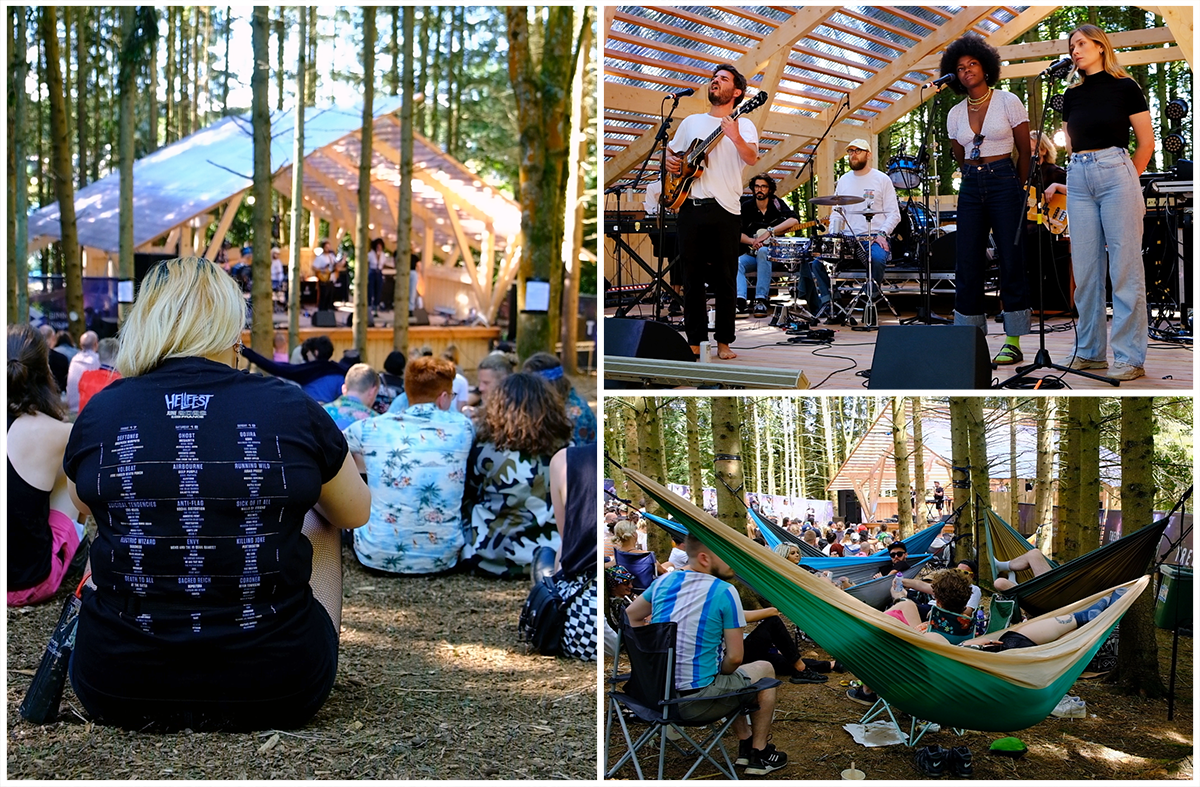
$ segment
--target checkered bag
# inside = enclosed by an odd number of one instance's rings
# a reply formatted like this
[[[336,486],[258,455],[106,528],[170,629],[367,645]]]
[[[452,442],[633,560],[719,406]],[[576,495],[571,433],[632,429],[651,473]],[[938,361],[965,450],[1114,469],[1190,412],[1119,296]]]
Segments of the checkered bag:
[[[595,632],[596,593],[594,577],[584,577],[570,581],[543,576],[532,588],[523,606],[518,624],[518,634],[521,640],[544,655],[566,655],[575,657],[563,646],[569,643],[572,648],[579,649],[586,629],[590,625],[592,659],[596,651]],[[576,603],[591,595],[590,614],[588,605]]]
[[[559,582],[559,593],[568,598],[575,598],[566,608],[566,618],[561,639],[561,655],[587,662],[596,660],[598,652],[597,611],[598,605],[597,584],[592,577],[582,577],[570,582]]]

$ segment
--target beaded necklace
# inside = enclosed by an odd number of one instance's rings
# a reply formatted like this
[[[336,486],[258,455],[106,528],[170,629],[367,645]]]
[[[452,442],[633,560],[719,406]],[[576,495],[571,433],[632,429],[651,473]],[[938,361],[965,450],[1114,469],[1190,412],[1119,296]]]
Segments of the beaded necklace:
[[[968,96],[969,111],[976,112],[980,111],[980,107],[989,100],[993,92],[993,88],[989,88],[986,94],[977,100]]]

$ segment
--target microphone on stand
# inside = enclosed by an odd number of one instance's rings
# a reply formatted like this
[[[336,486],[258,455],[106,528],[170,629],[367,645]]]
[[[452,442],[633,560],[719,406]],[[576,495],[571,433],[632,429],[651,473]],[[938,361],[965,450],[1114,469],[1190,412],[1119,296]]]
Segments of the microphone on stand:
[[[693,95],[696,91],[692,88],[685,88],[677,91],[669,92],[669,95],[676,99]]]
[[[1066,75],[1072,65],[1072,59],[1068,56],[1063,56],[1039,74],[1039,78],[1043,78],[1048,76],[1051,78],[1060,78]]]
[[[956,75],[952,73],[951,74],[947,74],[937,79],[922,85],[923,90],[933,87],[940,87],[956,79]]]

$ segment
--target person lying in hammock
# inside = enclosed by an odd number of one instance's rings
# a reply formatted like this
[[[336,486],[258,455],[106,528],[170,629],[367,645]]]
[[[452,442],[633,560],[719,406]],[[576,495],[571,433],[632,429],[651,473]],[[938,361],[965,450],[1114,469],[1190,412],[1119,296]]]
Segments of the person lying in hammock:
[[[996,591],[1005,592],[1017,586],[1015,572],[1022,570],[1031,570],[1036,577],[1051,571],[1051,567],[1044,554],[1038,548],[1034,548],[1021,555],[1009,561],[999,561],[993,560],[995,578],[993,585]],[[1002,572],[1009,573],[1008,577],[999,577]]]
[[[969,647],[990,652],[999,652],[1004,650],[1029,647],[1053,642],[1094,619],[1126,593],[1129,588],[1118,588],[1109,595],[1098,600],[1087,608],[1076,612],[1026,622],[1013,627],[1002,634],[998,639],[987,635],[959,643],[964,647]]]
[[[835,580],[831,571],[817,571],[809,567],[800,564],[802,556],[799,548],[792,544],[783,543],[773,548],[774,552],[795,565],[799,565],[819,577],[828,581],[840,589],[846,589],[853,584],[848,577],[843,576]]]
[[[979,606],[981,601],[982,591],[975,583],[977,572],[975,560],[964,560],[958,562],[955,568],[968,574],[971,583],[970,588],[971,595],[964,609],[968,615],[972,615]],[[931,596],[935,595],[929,582],[916,579],[912,579],[905,577],[902,581],[904,589],[913,590]],[[922,614],[923,619],[929,614],[927,609]]]

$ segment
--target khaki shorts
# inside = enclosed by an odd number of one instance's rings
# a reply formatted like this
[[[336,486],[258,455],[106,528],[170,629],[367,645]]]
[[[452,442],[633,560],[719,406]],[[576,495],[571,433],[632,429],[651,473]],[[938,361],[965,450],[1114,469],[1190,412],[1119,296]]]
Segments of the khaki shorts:
[[[712,683],[690,695],[686,695],[689,699],[698,700],[684,703],[679,706],[680,715],[684,720],[691,721],[703,719],[714,720],[727,715],[748,702],[745,697],[727,697],[703,702],[704,697],[719,695],[739,690],[751,685],[753,681],[739,670],[732,674],[718,674]]]

